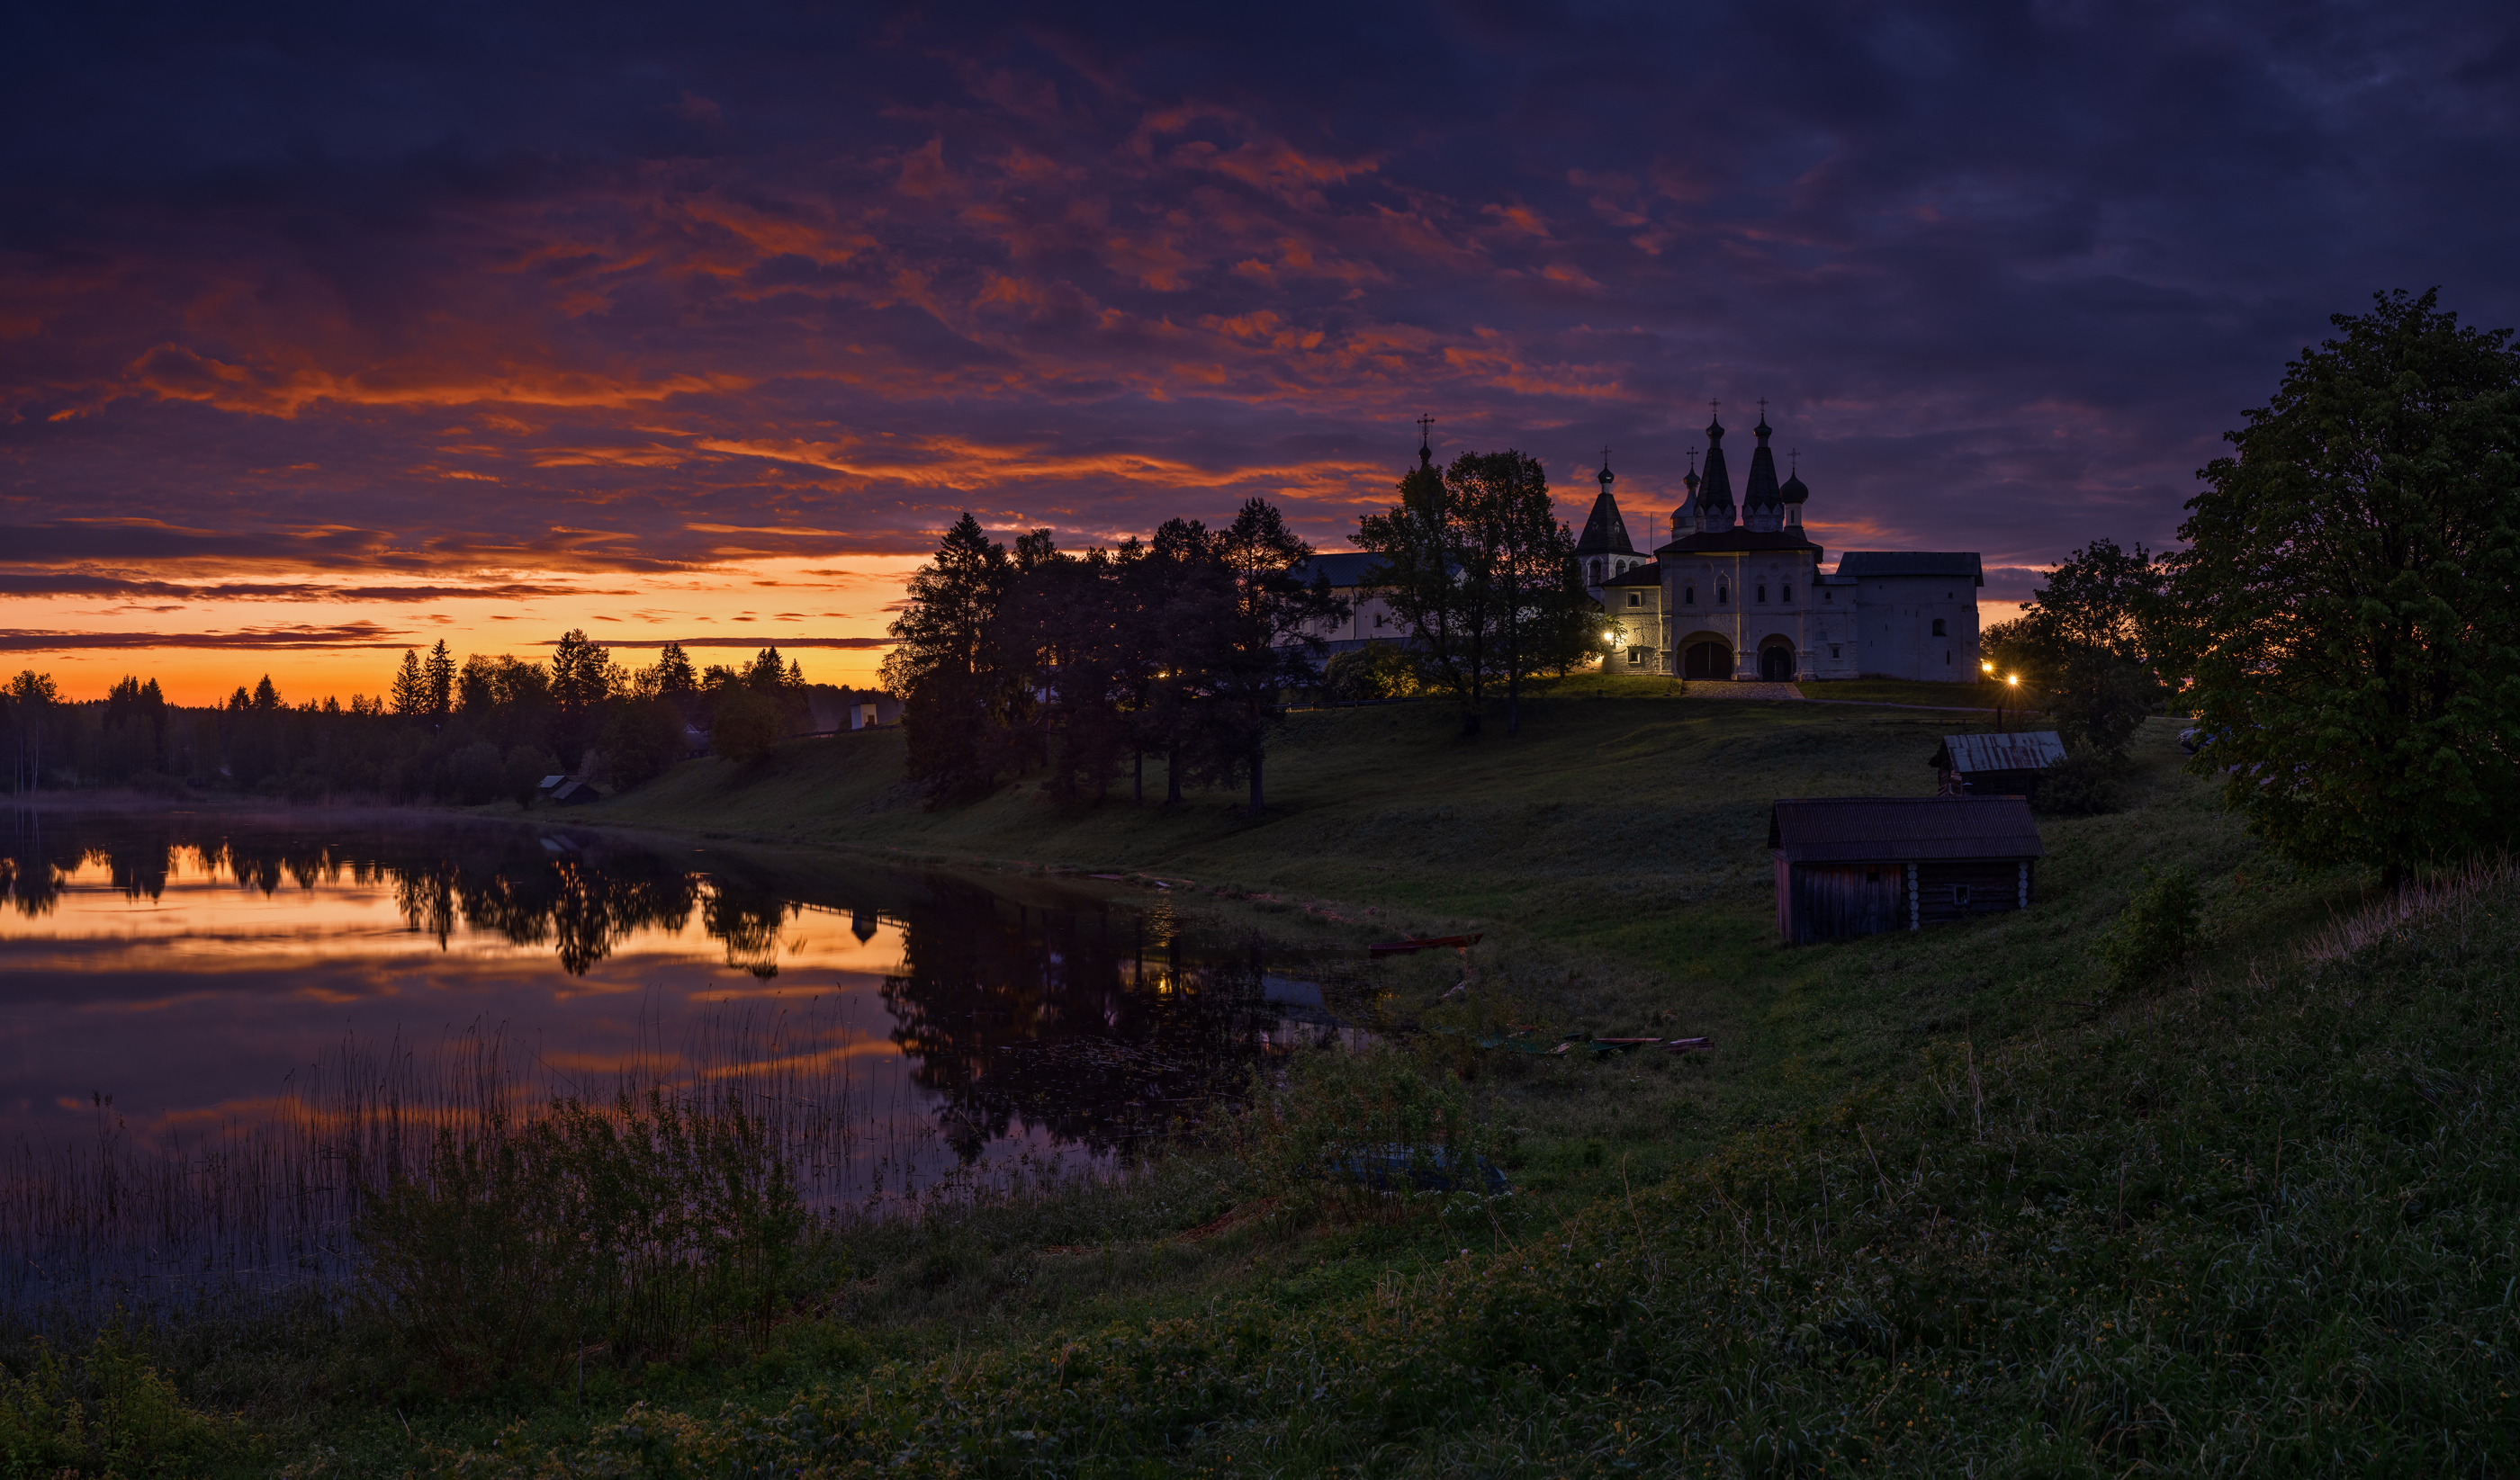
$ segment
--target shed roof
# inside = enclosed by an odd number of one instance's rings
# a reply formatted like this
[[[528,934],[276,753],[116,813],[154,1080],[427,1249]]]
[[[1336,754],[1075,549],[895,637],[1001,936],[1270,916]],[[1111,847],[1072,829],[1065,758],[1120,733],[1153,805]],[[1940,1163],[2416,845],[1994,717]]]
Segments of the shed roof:
[[[1907,577],[1965,578],[1978,586],[1984,585],[1980,555],[1974,552],[1849,552],[1843,555],[1835,572],[1838,576],[1867,578]]]
[[[2066,755],[2057,732],[2032,732],[1991,735],[1959,735],[1943,737],[1943,748],[1932,764],[1967,774],[2002,771],[2043,770],[2065,761]]]
[[[1780,850],[1788,863],[1910,862],[1961,859],[2022,859],[2044,857],[2044,848],[2025,798],[2010,796],[1938,797],[1854,797],[1777,800],[1772,810],[1770,847]]]
[[[1658,564],[1646,562],[1605,579],[1600,584],[1605,587],[1624,586],[1657,587],[1662,583]]]

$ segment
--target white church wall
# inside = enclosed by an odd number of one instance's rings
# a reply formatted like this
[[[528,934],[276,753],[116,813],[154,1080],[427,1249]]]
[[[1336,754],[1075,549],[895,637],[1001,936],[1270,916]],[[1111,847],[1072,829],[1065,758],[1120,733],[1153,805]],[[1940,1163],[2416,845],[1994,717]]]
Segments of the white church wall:
[[[1948,576],[1867,576],[1856,584],[1859,644],[1858,669],[1861,675],[1939,682],[1976,682],[1979,672],[1979,630],[1974,585],[1963,578]]]

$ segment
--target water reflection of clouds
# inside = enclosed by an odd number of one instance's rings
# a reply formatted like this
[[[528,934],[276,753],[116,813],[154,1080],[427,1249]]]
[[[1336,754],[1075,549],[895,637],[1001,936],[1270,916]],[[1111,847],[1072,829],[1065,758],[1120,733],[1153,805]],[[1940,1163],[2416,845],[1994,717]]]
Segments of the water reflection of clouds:
[[[560,1093],[601,1095],[625,1075],[680,1075],[684,1082],[841,1085],[856,1141],[846,1175],[890,1195],[1057,1152],[1093,1163],[1200,1118],[1284,1040],[1251,950],[1192,951],[1163,901],[746,856],[723,850],[675,856],[587,833],[557,847],[531,828],[398,818],[348,823],[316,813],[255,826],[229,819],[100,818],[0,833],[15,910],[0,913],[0,1128],[22,1133],[83,1125],[95,1091],[112,1092],[136,1130],[197,1137],[272,1112],[274,1088],[350,1042],[429,1050],[473,1029],[498,1035]],[[713,1023],[780,1023],[771,1038],[729,1050]]]

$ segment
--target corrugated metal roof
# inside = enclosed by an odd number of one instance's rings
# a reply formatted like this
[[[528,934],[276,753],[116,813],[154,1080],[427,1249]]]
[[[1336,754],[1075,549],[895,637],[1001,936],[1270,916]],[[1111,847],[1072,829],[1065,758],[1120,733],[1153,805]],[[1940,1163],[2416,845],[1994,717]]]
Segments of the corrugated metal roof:
[[[1973,552],[1848,552],[1842,557],[1835,573],[1842,577],[1869,578],[1913,576],[1968,579],[1974,585],[1983,585],[1980,555]]]
[[[2017,796],[1937,797],[1815,798],[1778,800],[1773,806],[1770,847],[1781,850],[1789,863],[1903,862],[1972,858],[2043,858],[2044,848],[2026,800]]]
[[[2065,761],[2066,755],[2057,732],[2033,732],[2008,734],[1945,736],[1943,743],[1946,755],[1937,758],[1962,774],[2002,771],[2043,770]]]

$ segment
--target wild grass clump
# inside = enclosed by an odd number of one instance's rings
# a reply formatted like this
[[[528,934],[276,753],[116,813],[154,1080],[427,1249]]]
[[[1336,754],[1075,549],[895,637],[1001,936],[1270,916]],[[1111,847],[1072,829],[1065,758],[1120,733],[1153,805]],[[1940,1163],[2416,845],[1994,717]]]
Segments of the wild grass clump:
[[[553,1381],[590,1351],[618,1364],[669,1357],[737,1329],[757,1341],[783,1307],[807,1219],[779,1143],[734,1094],[679,1101],[652,1088],[601,1107],[561,1099],[523,1123],[493,1122],[469,1132],[442,1127],[413,1172],[366,1194],[355,1234],[367,1257],[350,1291],[356,1309],[395,1334],[434,1384],[455,1393],[505,1380]]]
[[[1484,1194],[1493,1136],[1461,1078],[1412,1049],[1380,1044],[1358,1051],[1319,1050],[1295,1054],[1272,1083],[1256,1083],[1246,1107],[1231,1124],[1227,1141],[1254,1194],[1279,1199],[1289,1211],[1303,1216],[1344,1206],[1397,1212],[1422,1199]]]
[[[126,1479],[196,1474],[214,1465],[247,1458],[252,1447],[240,1422],[192,1409],[120,1332],[99,1336],[83,1354],[68,1358],[40,1345],[14,1371],[0,1371],[0,1476],[109,1476]]]
[[[2148,863],[2142,870],[2143,880],[2107,935],[2099,943],[2098,952],[2121,991],[2156,982],[2188,962],[2203,938],[2200,896],[2193,871],[2183,866],[2157,871]]]

